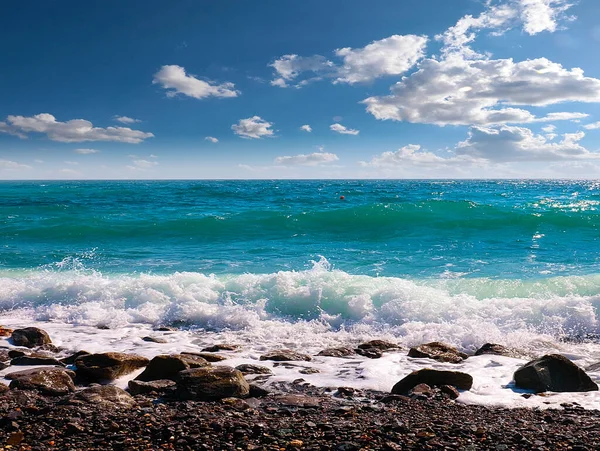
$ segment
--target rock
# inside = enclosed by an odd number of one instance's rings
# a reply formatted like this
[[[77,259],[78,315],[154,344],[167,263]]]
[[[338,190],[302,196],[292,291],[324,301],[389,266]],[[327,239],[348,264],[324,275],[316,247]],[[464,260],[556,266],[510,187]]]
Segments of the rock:
[[[514,374],[514,378],[516,387],[526,389],[530,389],[536,392],[552,391],[555,392],[578,392],[597,391],[598,387],[584,371],[568,359],[561,355],[555,354],[550,354],[529,362],[518,369]]]
[[[39,354],[32,354],[27,356],[22,356],[12,359],[11,364],[16,366],[35,365],[44,365],[65,366],[62,362],[54,358]]]
[[[138,355],[113,352],[106,353],[85,355],[78,357],[75,361],[78,375],[95,381],[104,380],[113,380],[119,377],[130,373],[149,364],[149,359]]]
[[[5,385],[7,384],[0,383],[0,394],[7,393],[5,392],[9,391],[9,386]]]
[[[459,397],[459,393],[457,389],[453,386],[449,385],[443,385],[439,387],[441,392],[447,397],[451,399],[456,399]]]
[[[116,405],[124,407],[131,407],[137,404],[135,400],[129,393],[113,385],[96,385],[87,388],[76,393],[72,398],[72,400],[82,401],[89,404],[96,404],[103,405],[107,407],[112,407]]]
[[[243,375],[252,374],[269,374],[269,375],[273,374],[270,368],[263,366],[251,364],[241,364],[237,366],[236,365],[236,369],[240,371]]]
[[[10,373],[6,375],[6,379],[12,380],[9,386],[11,389],[36,390],[46,395],[55,396],[59,396],[67,394],[75,390],[75,386],[73,382],[74,374],[72,371],[58,368],[36,368],[32,369]]]
[[[177,383],[177,394],[182,399],[206,401],[216,400],[229,397],[246,397],[250,391],[250,387],[239,370],[225,366],[207,367],[184,370],[179,373],[179,377]]]
[[[5,444],[9,446],[15,446],[20,444],[24,439],[24,433],[20,431],[16,431],[18,432],[11,433],[7,440]]]
[[[279,406],[296,407],[313,408],[321,406],[321,401],[319,398],[302,395],[289,394],[287,395],[282,395],[273,397],[273,399]]]
[[[181,355],[199,357],[209,362],[217,362],[226,360],[227,358],[223,356],[217,354],[200,352],[201,353],[189,352],[182,352]]]
[[[148,342],[158,343],[161,344],[168,343],[168,341],[162,338],[156,337],[146,336],[142,338],[143,341]]]
[[[8,356],[10,359],[27,355],[27,353],[21,350],[13,350],[15,349],[8,351]]]
[[[373,359],[381,358],[383,355],[383,351],[379,349],[375,348],[358,348],[354,351],[358,354],[365,357]]]
[[[414,398],[428,398],[433,397],[434,393],[431,387],[424,383],[419,383],[408,392],[408,396]]]
[[[128,382],[128,386],[130,393],[134,395],[150,393],[154,392],[159,393],[164,393],[175,387],[177,385],[174,381],[166,379],[161,380],[145,381],[135,380],[131,380]]]
[[[0,350],[0,362],[6,362],[10,360],[11,360],[10,353],[9,349],[3,348],[1,349]]]
[[[459,363],[468,357],[467,354],[460,352],[455,348],[444,343],[438,342],[433,342],[424,344],[414,347],[409,350],[408,356],[418,358],[428,358],[443,362],[454,363]]]
[[[327,348],[321,351],[317,354],[318,356],[339,357],[339,358],[344,357],[348,357],[356,354],[352,348],[348,347],[337,347],[333,348]]]
[[[592,364],[586,367],[585,370],[586,371],[598,371],[600,368],[600,362],[599,362]]]
[[[300,370],[299,371],[300,374],[306,374],[304,375],[315,374],[320,373],[320,370],[316,368],[307,367]]]
[[[60,359],[61,362],[68,365],[73,364],[75,363],[76,359],[82,356],[89,355],[91,354],[85,350],[81,350],[67,357]]]
[[[358,345],[358,349],[377,349],[383,351],[402,349],[399,345],[388,341],[382,340],[372,340]]]
[[[203,348],[202,351],[205,352],[210,352],[229,351],[234,351],[238,349],[239,349],[239,345],[225,344],[216,344],[211,346]]]
[[[255,398],[265,397],[269,395],[270,391],[258,385],[254,384],[249,384],[249,392],[248,397]]]
[[[9,367],[10,366],[9,364],[0,362],[0,371],[5,369]]]
[[[474,355],[476,356],[483,355],[497,355],[509,357],[517,358],[522,355],[515,350],[499,344],[486,343],[477,350]]]
[[[155,357],[151,360],[146,368],[141,374],[135,378],[139,381],[149,381],[165,379],[176,380],[180,371],[195,368],[210,366],[209,362],[202,358],[195,355],[173,354],[171,355],[160,355]]]
[[[11,337],[13,344],[17,346],[22,346],[30,348],[46,344],[50,344],[51,340],[48,334],[44,330],[34,327],[26,327],[28,328],[18,329],[14,330]]]
[[[303,354],[290,350],[284,349],[276,350],[260,356],[261,361],[269,360],[274,361],[311,361],[312,359],[309,355]]]
[[[422,369],[411,373],[394,385],[391,392],[392,394],[407,395],[411,389],[415,387],[419,384],[426,384],[430,386],[435,386],[450,385],[455,387],[460,390],[470,390],[473,383],[473,378],[468,374],[455,371],[445,371],[429,369]]]

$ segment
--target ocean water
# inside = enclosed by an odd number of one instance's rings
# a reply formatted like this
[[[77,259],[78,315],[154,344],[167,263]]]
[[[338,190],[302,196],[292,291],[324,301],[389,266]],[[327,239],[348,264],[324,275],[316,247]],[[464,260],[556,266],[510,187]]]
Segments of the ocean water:
[[[222,340],[241,343],[244,350],[232,356],[232,363],[257,359],[262,351],[284,346],[312,353],[330,345],[354,343],[371,338],[388,338],[407,346],[434,340],[445,341],[469,352],[489,341],[515,347],[532,356],[558,351],[584,366],[600,361],[598,310],[600,303],[600,183],[592,181],[54,181],[0,182],[0,322],[10,326],[37,324],[51,332],[55,342],[70,350],[129,350],[147,355],[193,349]],[[346,360],[322,358],[312,362],[322,373],[303,377],[314,384],[345,385],[386,390],[412,369],[432,364],[392,353],[380,360]],[[556,405],[565,395],[525,400],[510,385],[511,373],[524,361],[498,357],[480,357],[467,360],[466,367],[476,376],[476,388],[460,397],[466,402],[512,405]],[[163,324],[177,328],[165,334],[168,344],[152,344],[140,339]],[[577,395],[585,406],[600,406],[596,393]],[[276,377],[294,379],[299,376],[294,370],[278,369]]]

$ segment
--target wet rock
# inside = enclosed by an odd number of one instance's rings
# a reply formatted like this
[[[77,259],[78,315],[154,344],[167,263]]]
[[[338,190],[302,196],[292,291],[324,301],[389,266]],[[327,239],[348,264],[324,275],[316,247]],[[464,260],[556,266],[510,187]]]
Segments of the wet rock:
[[[549,391],[558,392],[578,392],[597,391],[598,387],[584,371],[564,356],[556,354],[550,354],[529,362],[517,370],[514,374],[515,385],[519,388],[529,389],[539,392]]]
[[[418,399],[425,398],[429,398],[434,396],[434,392],[432,388],[428,385],[424,383],[421,383],[416,385],[416,386],[409,390],[408,395],[409,397]]]
[[[422,369],[411,373],[393,386],[392,391],[393,394],[406,395],[415,387],[419,384],[426,384],[430,386],[435,386],[450,385],[460,390],[470,390],[473,383],[473,378],[469,374],[455,371],[445,371],[429,369]]]
[[[202,358],[194,355],[185,354],[174,354],[170,355],[160,355],[155,357],[151,360],[146,368],[141,374],[135,378],[139,381],[149,381],[165,379],[176,380],[180,371],[196,368],[210,366],[209,362]]]
[[[169,391],[177,385],[174,381],[166,379],[161,380],[145,381],[135,380],[131,380],[128,382],[128,386],[130,393],[134,395],[150,393],[155,392],[161,394]]]
[[[59,360],[61,361],[61,362],[68,365],[73,364],[75,363],[76,359],[82,356],[89,355],[90,355],[90,353],[84,350],[80,350],[69,356]]]
[[[5,369],[9,367],[10,366],[9,364],[0,362],[0,371]]]
[[[143,341],[148,342],[157,343],[161,344],[168,343],[168,341],[162,338],[149,336],[146,336],[142,338]]]
[[[291,350],[283,349],[281,350],[276,350],[260,356],[261,361],[269,360],[274,361],[311,361],[312,359],[309,355],[303,354]]]
[[[108,352],[99,354],[91,354],[78,357],[75,361],[77,372],[81,377],[96,381],[105,380],[113,380],[119,377],[130,373],[149,364],[149,359],[138,355],[114,352]]]
[[[281,395],[272,398],[278,405],[290,407],[297,407],[312,408],[321,406],[321,401],[319,398],[302,395],[288,394],[290,395]]]
[[[365,357],[373,359],[381,358],[383,355],[383,351],[379,349],[375,348],[358,348],[354,351],[358,354]]]
[[[382,340],[372,340],[358,345],[358,349],[377,349],[383,351],[387,351],[401,349],[399,345],[388,341]]]
[[[523,356],[515,350],[499,344],[486,343],[477,350],[474,355],[476,356],[483,355],[496,355],[517,358]]]
[[[455,363],[459,363],[468,357],[467,354],[461,352],[451,346],[441,342],[431,342],[414,347],[409,350],[408,356],[416,358],[428,358],[442,362]]]
[[[334,348],[327,348],[321,351],[317,354],[318,356],[339,357],[339,358],[352,356],[356,354],[353,348],[347,347],[336,347]]]
[[[6,362],[10,360],[11,360],[11,358],[9,354],[10,352],[10,350],[6,348],[1,348],[0,351],[0,362]]]
[[[261,386],[254,384],[249,384],[249,392],[248,397],[255,398],[265,397],[269,395],[270,391],[266,389]]]
[[[46,356],[42,354],[32,354],[30,355],[22,356],[12,359],[11,364],[16,366],[35,365],[42,365],[65,366],[62,362],[54,358]]]
[[[129,393],[118,387],[111,385],[96,385],[87,388],[76,393],[71,399],[77,401],[81,401],[85,403],[101,405],[109,407],[117,405],[123,407],[131,407],[136,405],[136,401]]]
[[[234,351],[238,349],[239,349],[239,345],[227,344],[216,344],[211,346],[203,348],[201,352],[210,352],[229,351]]]
[[[273,374],[270,368],[263,366],[251,364],[241,364],[235,367],[239,371],[244,375],[251,374],[267,374],[269,375]]]
[[[14,330],[11,336],[12,341],[14,345],[18,346],[22,346],[30,348],[46,344],[50,344],[51,340],[48,334],[44,330],[34,327],[26,327],[28,328],[18,329]]]
[[[75,390],[75,386],[73,382],[74,372],[58,368],[35,368],[32,369],[10,373],[6,375],[6,379],[12,380],[9,386],[11,389],[32,390],[36,390],[43,394],[51,396],[59,396],[67,394]]]
[[[3,326],[0,326],[0,337],[10,337],[14,331],[13,329],[7,328]]]
[[[453,386],[449,385],[443,385],[439,387],[439,388],[441,392],[442,393],[447,397],[451,399],[456,399],[459,397],[459,393],[457,389]]]
[[[316,368],[307,367],[299,370],[299,373],[307,375],[311,374],[315,374],[320,373],[320,370]]]
[[[226,360],[227,358],[223,356],[217,354],[201,352],[197,353],[193,352],[183,352],[180,354],[187,356],[192,356],[199,357],[209,362],[217,362]]]
[[[21,350],[17,350],[13,349],[13,350],[8,351],[8,357],[11,359],[27,355],[28,355],[29,350],[28,352],[25,352]]]
[[[182,399],[206,401],[216,400],[229,397],[246,397],[250,391],[249,385],[239,370],[225,366],[207,367],[184,370],[179,373],[179,377],[177,383],[177,395]]]

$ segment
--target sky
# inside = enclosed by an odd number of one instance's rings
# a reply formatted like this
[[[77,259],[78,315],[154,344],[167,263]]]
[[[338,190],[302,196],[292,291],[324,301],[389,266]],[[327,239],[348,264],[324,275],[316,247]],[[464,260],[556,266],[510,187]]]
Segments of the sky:
[[[30,0],[26,2],[4,2],[0,21],[0,179],[96,179],[457,178],[600,178],[600,0],[375,0],[263,0],[258,2],[193,0],[163,1],[104,0],[95,2]]]

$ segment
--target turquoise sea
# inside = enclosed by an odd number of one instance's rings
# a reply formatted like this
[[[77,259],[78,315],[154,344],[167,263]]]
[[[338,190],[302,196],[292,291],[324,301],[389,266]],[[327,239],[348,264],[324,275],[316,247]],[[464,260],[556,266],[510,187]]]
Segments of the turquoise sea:
[[[363,325],[382,328],[403,327],[419,324],[430,329],[460,323],[463,333],[446,339],[468,348],[487,328],[496,338],[520,331],[579,337],[599,333],[596,310],[600,297],[600,184],[593,181],[280,181],[271,181],[29,181],[0,183],[0,308],[4,313],[24,308],[39,319],[118,326],[127,323],[173,324],[214,330],[259,327],[260,321],[319,321],[332,330]]]

